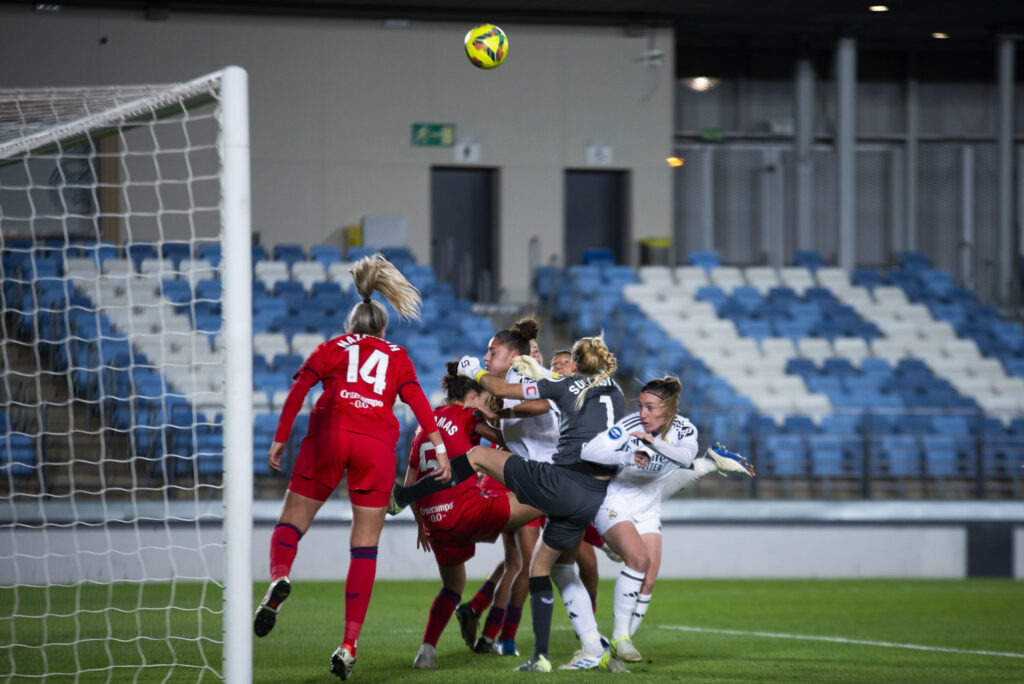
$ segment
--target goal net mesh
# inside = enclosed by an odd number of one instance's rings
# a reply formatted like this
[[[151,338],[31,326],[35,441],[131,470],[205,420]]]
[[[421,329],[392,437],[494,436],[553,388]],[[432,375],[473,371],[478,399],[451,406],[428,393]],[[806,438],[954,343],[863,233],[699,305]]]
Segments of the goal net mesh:
[[[2,249],[0,425],[0,680],[76,675],[102,681],[213,680],[223,678],[223,469],[224,355],[222,343],[222,287],[221,78],[217,75],[170,86],[100,87],[0,91],[0,245]]]

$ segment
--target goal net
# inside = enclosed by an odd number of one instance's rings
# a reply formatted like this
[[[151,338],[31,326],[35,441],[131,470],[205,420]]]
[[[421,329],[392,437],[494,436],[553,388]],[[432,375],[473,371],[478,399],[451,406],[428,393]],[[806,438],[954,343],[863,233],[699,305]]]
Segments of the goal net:
[[[244,70],[232,67],[185,84],[0,91],[0,246],[2,253],[0,372],[0,680],[44,679],[72,675],[98,681],[251,680],[251,509],[252,505],[251,316],[247,78]]]

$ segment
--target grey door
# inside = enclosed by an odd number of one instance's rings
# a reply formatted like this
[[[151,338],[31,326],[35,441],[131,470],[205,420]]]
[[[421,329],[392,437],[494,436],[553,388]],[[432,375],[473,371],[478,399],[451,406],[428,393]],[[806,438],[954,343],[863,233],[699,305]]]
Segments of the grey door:
[[[625,171],[597,171],[567,170],[565,177],[565,265],[581,264],[584,250],[595,248],[604,248],[612,250],[618,263],[628,262],[627,190],[628,178]]]
[[[480,301],[494,301],[496,290],[495,285],[497,277],[493,249],[496,231],[496,173],[495,169],[432,167],[431,172],[431,215],[432,263],[439,281],[451,283],[458,297]]]

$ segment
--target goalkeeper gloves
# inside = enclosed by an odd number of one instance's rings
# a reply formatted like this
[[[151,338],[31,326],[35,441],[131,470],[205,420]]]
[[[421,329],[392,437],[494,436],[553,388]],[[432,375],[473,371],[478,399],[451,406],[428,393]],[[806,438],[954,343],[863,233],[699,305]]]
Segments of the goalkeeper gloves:
[[[481,367],[479,358],[466,355],[460,359],[458,370],[459,375],[470,378],[478,382],[481,376],[487,372],[486,370]]]

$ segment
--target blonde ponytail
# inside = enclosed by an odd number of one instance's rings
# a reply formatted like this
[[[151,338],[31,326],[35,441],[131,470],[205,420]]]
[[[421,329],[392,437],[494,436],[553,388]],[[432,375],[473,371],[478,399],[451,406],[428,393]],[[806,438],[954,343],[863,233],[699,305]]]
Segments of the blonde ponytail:
[[[408,320],[419,319],[422,300],[419,292],[402,274],[398,269],[380,254],[376,253],[360,260],[354,264],[350,270],[354,280],[356,290],[362,301],[356,304],[350,312],[346,324],[346,331],[351,334],[356,332],[377,335],[387,326],[388,319],[387,311],[381,304],[370,299],[374,291],[380,292],[396,311],[400,318]]]

